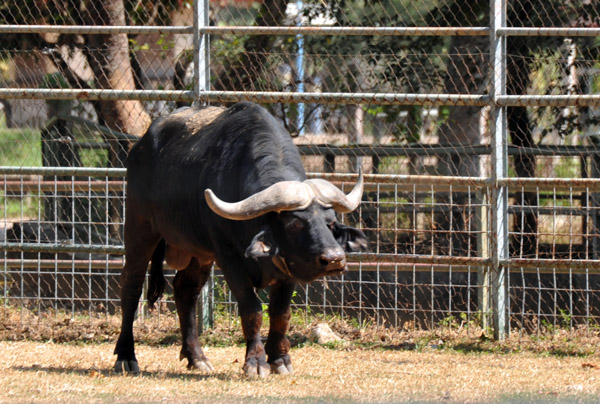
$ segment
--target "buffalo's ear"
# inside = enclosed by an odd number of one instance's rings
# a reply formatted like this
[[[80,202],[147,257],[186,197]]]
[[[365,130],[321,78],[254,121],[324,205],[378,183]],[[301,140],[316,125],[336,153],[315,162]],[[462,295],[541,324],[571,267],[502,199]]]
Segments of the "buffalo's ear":
[[[268,258],[272,257],[278,253],[278,248],[274,240],[272,233],[269,229],[264,229],[257,233],[254,237],[249,246],[246,250],[245,255],[246,257],[255,259],[262,258]]]
[[[365,234],[360,230],[356,228],[347,226],[337,222],[334,226],[333,231],[334,236],[338,243],[343,247],[346,252],[364,252],[368,251],[368,240]]]

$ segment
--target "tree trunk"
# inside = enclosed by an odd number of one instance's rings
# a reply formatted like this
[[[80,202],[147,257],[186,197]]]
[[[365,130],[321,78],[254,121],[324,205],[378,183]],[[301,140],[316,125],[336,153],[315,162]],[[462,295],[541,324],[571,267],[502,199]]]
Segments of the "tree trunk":
[[[87,58],[94,75],[95,85],[97,89],[122,90],[136,90],[135,77],[131,62],[128,38],[126,34],[116,34],[112,35],[87,35]],[[100,120],[109,128],[125,133],[142,136],[150,125],[151,119],[140,100],[107,100],[97,103],[97,112]],[[90,10],[88,16],[90,25],[126,26],[124,0],[91,0],[89,6]],[[123,167],[128,151],[129,143],[112,139],[106,139],[110,146],[109,153],[109,164],[113,167]],[[115,199],[110,205],[110,222],[114,223],[109,230],[112,237],[120,237],[120,229],[117,223],[121,222],[122,203]]]
[[[96,88],[115,90],[135,90],[134,72],[131,65],[127,34],[115,34],[113,35],[88,35],[87,57],[94,75]],[[99,111],[101,120],[110,128],[119,131],[140,136],[144,133],[152,121],[139,100],[107,100],[100,103]],[[91,25],[125,25],[125,12],[123,0],[92,0],[90,6],[89,16]]]

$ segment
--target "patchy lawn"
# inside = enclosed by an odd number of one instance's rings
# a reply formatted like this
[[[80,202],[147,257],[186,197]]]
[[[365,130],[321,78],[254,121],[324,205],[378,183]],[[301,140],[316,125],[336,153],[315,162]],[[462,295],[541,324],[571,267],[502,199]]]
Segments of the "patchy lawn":
[[[537,335],[513,333],[505,342],[495,342],[477,327],[450,326],[431,331],[405,330],[382,327],[353,325],[339,319],[296,316],[289,334],[293,347],[291,351],[295,374],[290,376],[273,375],[265,380],[247,380],[241,371],[245,349],[238,320],[222,317],[214,327],[200,337],[216,370],[211,375],[189,370],[178,360],[180,347],[177,323],[172,313],[152,314],[136,322],[137,353],[142,374],[134,377],[113,373],[112,368],[115,358],[112,352],[119,331],[120,317],[106,314],[83,315],[48,311],[37,313],[22,309],[0,308],[0,402],[132,403],[136,402],[263,403],[389,403],[413,402],[486,403],[524,402],[529,403],[565,402],[595,403],[600,395],[600,335],[597,329],[553,329]],[[311,341],[311,327],[325,321],[343,340],[322,346]]]
[[[138,345],[138,356],[142,373],[135,377],[116,374],[111,370],[114,361],[113,344],[74,344],[28,341],[2,341],[0,345],[2,356],[0,363],[0,402],[132,403],[136,402],[261,403],[321,403],[475,402],[595,402],[600,395],[600,363],[597,357],[544,356],[532,353],[465,353],[427,348],[420,351],[382,348],[331,348],[308,344],[291,350],[296,374],[289,376],[273,375],[264,380],[247,380],[242,373],[244,346],[208,347],[206,351],[217,371],[212,374],[188,371],[178,359],[179,345],[158,346]]]

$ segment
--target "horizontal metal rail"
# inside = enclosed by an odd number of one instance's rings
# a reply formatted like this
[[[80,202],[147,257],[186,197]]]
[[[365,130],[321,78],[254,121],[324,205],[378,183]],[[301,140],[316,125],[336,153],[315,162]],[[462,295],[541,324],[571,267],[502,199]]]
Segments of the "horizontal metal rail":
[[[497,35],[512,36],[533,36],[537,37],[544,36],[555,36],[578,37],[595,37],[600,36],[600,28],[585,28],[563,27],[506,27],[496,30]]]
[[[26,175],[69,176],[111,177],[125,177],[127,173],[125,168],[102,168],[80,167],[28,167],[6,166],[0,166],[0,175]]]
[[[25,259],[9,258],[1,261],[1,265],[10,268],[15,268],[42,269],[46,270],[57,269],[66,270],[75,269],[107,270],[120,271],[123,266],[123,259],[119,259],[99,260],[95,259],[89,260],[75,259],[71,260],[65,259]],[[392,271],[397,270],[406,271],[410,271],[414,270],[420,272],[426,271],[443,272],[448,272],[448,266],[444,264],[433,264],[429,262],[422,262],[412,263],[406,262],[400,263],[364,261],[355,260],[349,257],[350,261],[348,263],[349,270],[373,270]],[[480,267],[471,265],[452,265],[452,271],[461,272],[467,272]],[[37,274],[37,271],[30,272]],[[164,267],[168,270],[168,265]]]
[[[536,214],[544,216],[561,215],[574,216],[600,215],[600,207],[588,207],[590,206],[582,207],[547,207],[535,206],[511,205],[508,209],[508,214],[516,214],[525,213]],[[523,233],[516,232],[515,235],[520,235]]]
[[[193,26],[91,26],[69,25],[0,25],[0,34],[18,34],[35,33],[39,34],[46,33],[73,34],[154,34],[158,33],[165,34],[193,34]]]
[[[435,255],[389,254],[362,253],[349,253],[348,258],[349,270],[413,271],[424,272],[448,272],[448,265],[455,272],[468,272],[476,268],[489,267],[492,259],[479,257],[463,257]],[[505,267],[521,270],[525,273],[561,273],[584,274],[600,274],[600,260],[534,259],[511,258],[499,262]],[[0,243],[0,252],[53,253],[89,253],[119,255],[124,255],[124,246],[88,245],[36,244],[18,243]],[[108,269],[119,270],[122,266],[122,260],[85,260],[77,259],[73,260],[29,259],[23,260],[12,258],[1,261],[0,266],[14,268],[69,269],[74,268]]]
[[[288,35],[292,36],[299,35],[328,36],[487,36],[491,33],[489,27],[377,27],[353,26],[348,27],[334,26],[210,26],[199,28],[199,32],[204,34],[221,35],[227,34],[238,35]]]
[[[434,156],[459,154],[464,155],[491,155],[492,149],[490,145],[466,145],[450,146],[431,144],[412,144],[408,145],[376,144],[349,144],[341,146],[330,144],[301,144],[297,145],[301,154],[305,155],[324,156],[328,155],[357,157],[355,156],[388,157],[417,156]],[[508,155],[517,155],[532,154],[536,156],[570,156],[574,157],[596,155],[600,155],[600,148],[591,146],[549,145],[540,145],[536,147],[521,147],[508,145],[507,149]]]
[[[572,273],[581,273],[600,274],[600,260],[592,260],[584,259],[580,260],[562,259],[537,259],[515,258],[514,258],[499,261],[501,265],[511,268],[522,268],[528,272],[532,270],[544,269],[546,273],[556,271]]]
[[[491,30],[487,27],[372,27],[356,26],[350,27],[328,26],[211,26],[198,28],[201,34],[224,35],[228,34],[239,35],[313,35],[346,36],[487,36]],[[49,33],[76,34],[148,34],[152,33],[171,34],[193,34],[194,26],[88,26],[66,25],[0,25],[0,34]]]
[[[398,178],[391,182],[387,182],[372,178],[368,175],[364,186],[365,192],[392,190],[397,190],[393,187],[398,187],[398,191],[411,192],[415,191],[426,192],[433,190],[437,192],[455,192],[481,189],[484,185],[477,181],[472,181],[470,177],[458,177],[432,176],[424,180],[418,178],[424,176],[406,176],[406,179]],[[96,180],[92,181],[80,180],[18,180],[10,179],[4,180],[0,179],[0,189],[9,192],[75,192],[80,193],[109,191],[110,192],[123,192],[126,187],[125,181],[102,181]],[[510,183],[509,179],[498,181],[508,185],[512,191],[529,190],[539,191],[546,189],[569,191],[577,191],[600,192],[600,181],[592,179],[590,184],[585,178],[581,183],[575,182],[571,184],[562,182],[569,180],[557,179],[545,179],[544,183],[534,181],[528,182],[526,178],[516,179],[516,183]],[[323,178],[324,175],[308,175],[312,178]],[[539,208],[529,207],[539,212]],[[330,179],[331,182],[339,182],[334,179]],[[548,208],[556,212],[555,208]],[[444,181],[451,178],[452,181]],[[440,180],[431,181],[435,178]],[[584,210],[580,208],[575,210]]]
[[[122,255],[126,252],[124,246],[120,245],[103,245],[67,244],[39,243],[0,243],[0,251],[9,252],[20,252],[43,253],[90,253],[111,254]]]
[[[0,91],[0,98],[21,99],[45,99],[68,100],[134,100],[157,101],[161,100],[170,101],[193,101],[194,97],[194,93],[190,91],[180,90],[164,91],[166,90],[112,90],[90,89],[50,89],[28,88],[2,88]]]
[[[422,185],[461,186],[485,188],[496,185],[488,177],[437,176],[431,175],[370,174],[364,174],[365,183],[417,186]],[[600,192],[600,178],[521,178],[505,178],[498,181],[498,185],[502,186],[506,185],[515,189],[545,189],[568,190],[584,190]],[[74,167],[22,167],[0,166],[0,175],[86,176],[97,177],[126,177],[126,168],[96,168]],[[354,183],[358,178],[358,174],[330,173],[314,173],[307,173],[310,178],[320,178],[339,183]]]
[[[71,260],[65,259],[25,259],[9,258],[0,261],[0,267],[5,266],[9,268],[28,268],[51,269],[70,269],[74,268],[81,269],[103,270],[107,269],[114,270],[121,270],[123,266],[123,259],[117,259],[100,260],[94,259],[89,260],[75,259]]]
[[[524,190],[536,190],[549,189],[565,191],[584,190],[591,192],[600,192],[600,178],[529,178],[522,177],[518,178],[504,178],[497,181],[500,186],[507,186],[511,189]]]
[[[309,103],[332,104],[343,103],[352,104],[389,105],[455,106],[487,106],[492,104],[491,96],[484,94],[421,94],[399,93],[352,93],[330,92],[281,92],[259,91],[250,92],[234,91],[202,91],[198,97],[200,102],[227,102],[252,101],[262,103]],[[112,90],[90,89],[50,89],[28,88],[1,88],[0,93],[0,98],[15,99],[106,100],[186,101],[190,102],[194,100],[194,92],[185,90]],[[506,95],[497,97],[497,106],[600,106],[600,94],[585,95]]]
[[[125,181],[83,181],[79,180],[69,181],[58,181],[12,180],[4,181],[0,180],[0,190],[5,190],[9,192],[76,192],[80,193],[108,191],[113,192],[122,192],[125,188]]]
[[[123,268],[123,259],[117,259],[102,260],[62,259],[22,259],[10,258],[1,261],[0,267],[4,266],[8,268],[13,268],[34,269],[34,271],[20,271],[19,273],[41,274],[36,269],[47,270],[55,270],[53,269],[68,270],[76,269],[83,270],[104,270],[119,271]],[[416,263],[365,262],[356,260],[348,261],[348,267],[350,271],[373,271],[377,270],[382,271],[398,271],[437,272],[448,272],[448,266],[444,264]],[[475,270],[480,266],[458,265],[452,265],[452,272],[467,272]],[[169,269],[167,265],[164,269]]]
[[[489,97],[484,95],[432,94],[380,93],[306,92],[265,92],[257,91],[253,92],[235,91],[202,91],[197,98],[202,102],[229,102],[250,101],[266,103],[276,103],[280,102],[295,103],[310,103],[333,104],[342,102],[352,104],[397,105],[480,106],[485,106],[489,104]],[[196,97],[192,91],[180,90],[111,90],[89,89],[49,89],[27,88],[2,88],[0,92],[0,98],[19,99],[104,100],[189,101],[193,101]]]
[[[354,26],[350,27],[330,26],[211,26],[198,28],[201,34],[223,35],[227,34],[238,35],[291,35],[364,36],[486,36],[490,34],[490,27],[376,27]],[[194,30],[193,26],[100,26],[58,25],[0,25],[0,34],[51,33],[74,34],[148,34],[152,33],[171,34],[193,34]],[[552,27],[505,27],[497,30],[497,35],[512,36],[556,36],[579,37],[593,37],[600,36],[600,28]]]
[[[482,188],[487,187],[492,187],[496,185],[491,179],[484,177],[437,176],[425,175],[374,174],[365,174],[364,179],[366,183],[409,185],[424,185],[461,186],[478,187]],[[528,190],[533,189],[580,190],[584,190],[600,192],[600,178],[521,178],[506,178],[498,180],[497,185],[502,186],[506,185],[513,189],[519,190],[524,189]],[[358,178],[358,174],[322,173],[310,173],[310,177],[321,178],[334,182],[343,182],[350,183],[355,182]]]
[[[498,106],[557,106],[561,107],[574,106],[600,106],[600,94],[585,94],[581,95],[504,95],[496,97]]]

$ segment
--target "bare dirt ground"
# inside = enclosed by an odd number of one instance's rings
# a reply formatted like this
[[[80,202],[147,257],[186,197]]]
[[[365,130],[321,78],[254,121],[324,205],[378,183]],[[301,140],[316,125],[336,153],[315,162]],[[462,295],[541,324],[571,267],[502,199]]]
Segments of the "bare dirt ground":
[[[291,353],[296,374],[288,376],[273,375],[264,380],[249,380],[242,375],[244,349],[237,324],[225,324],[216,327],[202,337],[206,352],[216,369],[211,375],[189,370],[179,360],[179,345],[176,324],[167,318],[149,318],[136,326],[138,360],[142,371],[140,376],[125,376],[111,371],[115,358],[112,353],[118,330],[118,317],[90,317],[72,318],[67,315],[36,316],[37,324],[25,314],[0,309],[0,402],[13,403],[138,403],[241,403],[401,403],[405,402],[494,403],[594,403],[600,401],[600,354],[596,350],[600,336],[593,331],[555,330],[547,335],[526,336],[514,334],[505,342],[493,342],[478,330],[459,328],[425,332],[403,331],[374,327],[354,327],[338,320],[329,320],[330,325],[345,341],[322,346],[309,341],[310,324],[296,324],[290,333],[294,347]]]

